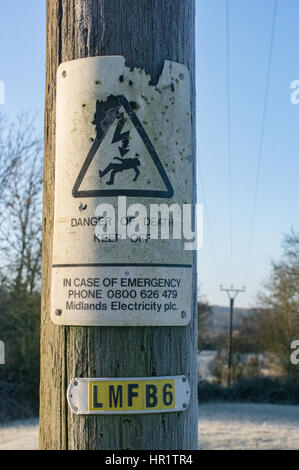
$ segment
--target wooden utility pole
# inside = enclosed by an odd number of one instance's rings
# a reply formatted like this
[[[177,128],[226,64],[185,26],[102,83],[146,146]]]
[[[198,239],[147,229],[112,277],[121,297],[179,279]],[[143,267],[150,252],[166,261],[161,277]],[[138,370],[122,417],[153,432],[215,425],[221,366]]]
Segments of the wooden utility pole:
[[[234,302],[238,294],[245,291],[245,286],[241,289],[236,289],[232,286],[229,288],[224,288],[220,285],[220,290],[225,291],[227,294],[229,298],[230,304],[230,318],[229,323],[228,346],[228,367],[227,382],[227,386],[230,387],[231,383],[231,378],[233,347],[233,318],[234,306]]]
[[[194,71],[195,49],[194,36],[195,0],[47,0],[47,44],[45,130],[44,206],[43,225],[43,264],[41,356],[40,419],[40,449],[116,449],[197,449],[197,386],[196,382],[197,320],[196,274],[194,269],[193,282],[193,310],[191,323],[185,327],[68,327],[54,325],[50,319],[49,303],[51,271],[55,175],[56,72],[61,62],[93,56],[124,55],[128,67],[141,67],[151,75],[153,84],[157,83],[165,59],[185,64],[189,68],[191,80],[193,186],[193,202],[195,202],[195,84]],[[72,377],[143,377],[176,375],[184,373],[189,378],[192,394],[188,410],[177,413],[127,415],[81,416],[71,414],[66,401],[66,390]],[[197,258],[194,254],[194,267]]]

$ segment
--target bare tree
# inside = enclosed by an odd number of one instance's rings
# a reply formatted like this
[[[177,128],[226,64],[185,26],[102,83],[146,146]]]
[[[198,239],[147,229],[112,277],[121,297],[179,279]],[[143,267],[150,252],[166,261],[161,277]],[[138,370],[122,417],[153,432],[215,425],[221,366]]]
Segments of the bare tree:
[[[260,340],[265,349],[272,355],[273,362],[279,366],[286,375],[298,375],[296,368],[290,363],[290,345],[293,339],[298,339],[299,335],[299,234],[292,230],[291,233],[285,236],[282,244],[284,253],[280,261],[271,263],[271,275],[259,297],[259,301],[261,308],[258,318]]]
[[[42,151],[41,140],[37,136],[34,126],[34,117],[23,113],[14,124],[9,124],[4,116],[0,114],[0,211],[1,215],[0,234],[0,326],[1,338],[6,344],[6,364],[2,371],[0,385],[0,420],[22,417],[37,413],[38,405],[40,305],[41,239],[42,206]],[[21,400],[25,408],[19,406]]]
[[[41,247],[42,197],[42,163],[41,152],[42,148],[41,139],[37,138],[34,126],[34,119],[27,114],[22,114],[15,124],[7,125],[4,118],[0,115],[0,156],[1,168],[0,179],[2,190],[0,194],[0,210],[1,214],[0,237],[1,280],[2,284],[13,286],[16,291],[25,286],[26,290],[32,293],[40,284]]]

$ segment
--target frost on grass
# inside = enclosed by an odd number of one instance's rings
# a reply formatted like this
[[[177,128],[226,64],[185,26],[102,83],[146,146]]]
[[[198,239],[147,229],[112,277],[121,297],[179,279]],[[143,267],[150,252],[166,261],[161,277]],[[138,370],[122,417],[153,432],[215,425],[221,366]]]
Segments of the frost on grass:
[[[222,404],[208,404],[200,405],[199,410],[199,448],[204,449],[219,450],[224,449],[259,450],[282,449],[289,450],[299,449],[299,443],[298,439],[299,431],[299,406],[295,406],[264,404]]]
[[[0,425],[0,450],[38,450],[38,419],[29,419],[31,420],[16,421],[6,424]]]
[[[233,404],[222,403],[218,404],[204,404],[199,406],[199,449],[219,450],[223,449],[260,450],[273,449],[295,450],[299,449],[299,406],[295,406],[264,404]],[[27,420],[14,422],[0,427],[0,450],[38,449],[38,420]]]

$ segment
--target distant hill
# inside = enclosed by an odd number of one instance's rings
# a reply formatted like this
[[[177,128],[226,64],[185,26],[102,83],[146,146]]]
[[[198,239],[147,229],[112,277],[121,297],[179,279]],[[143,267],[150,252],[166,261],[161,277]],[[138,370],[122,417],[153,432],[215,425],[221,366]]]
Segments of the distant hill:
[[[214,336],[228,329],[229,325],[229,319],[230,311],[229,307],[226,307],[214,305],[215,306],[211,306],[211,312],[207,320],[207,327],[209,330],[209,334]],[[251,315],[251,309],[239,308],[235,308],[234,313],[233,322],[234,328],[237,328],[240,324],[242,318]]]

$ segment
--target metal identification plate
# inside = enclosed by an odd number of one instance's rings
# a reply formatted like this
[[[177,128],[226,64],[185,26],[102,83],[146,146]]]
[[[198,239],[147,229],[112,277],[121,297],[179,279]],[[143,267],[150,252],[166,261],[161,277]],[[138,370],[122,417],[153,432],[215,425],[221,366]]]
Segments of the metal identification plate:
[[[188,380],[185,376],[170,376],[172,377],[122,378],[73,378],[68,388],[67,395],[68,403],[73,413],[80,414],[131,414],[154,413],[183,411],[187,409],[190,398],[190,388]]]
[[[192,252],[185,249],[182,224],[181,238],[172,236],[175,227],[183,221],[183,207],[191,203],[192,168],[190,144],[191,129],[189,75],[186,67],[166,60],[158,84],[150,85],[151,78],[144,70],[126,67],[124,58],[120,56],[81,59],[61,64],[58,70],[54,227],[51,302],[51,318],[55,324],[97,326],[186,325],[190,322],[192,299]],[[151,211],[154,204],[159,206],[156,212]],[[171,210],[173,204],[180,209]]]

